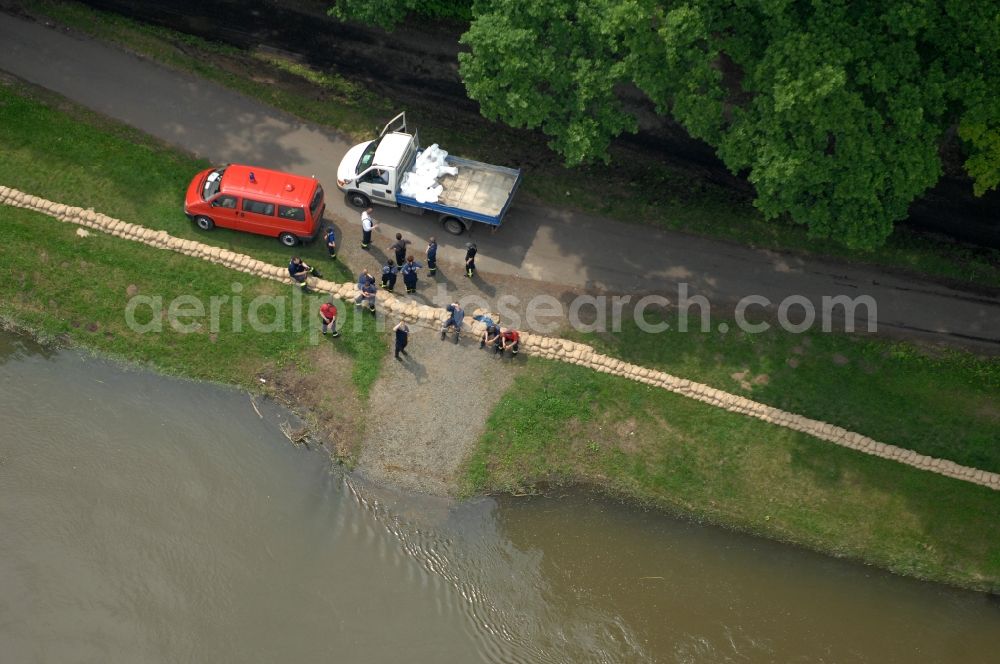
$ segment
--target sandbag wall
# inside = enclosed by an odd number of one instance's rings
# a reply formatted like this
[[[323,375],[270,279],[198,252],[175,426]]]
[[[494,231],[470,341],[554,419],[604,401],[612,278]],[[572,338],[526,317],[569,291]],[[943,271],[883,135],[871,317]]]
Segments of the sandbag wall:
[[[632,364],[598,353],[590,345],[529,333],[522,333],[520,347],[524,353],[547,359],[570,363],[663,389],[733,412],[798,431],[831,443],[949,477],[1000,490],[1000,474],[960,465],[948,460],[935,458],[896,446],[883,443],[840,427],[794,414],[701,384],[658,371]],[[158,248],[167,249],[206,260],[250,274],[291,284],[291,280],[284,266],[275,266],[248,256],[198,242],[174,237],[164,231],[156,231],[109,217],[91,210],[59,204],[0,185],[0,203],[41,212],[57,219]],[[438,327],[443,319],[443,309],[420,304],[382,291],[377,298],[383,311],[423,326]],[[314,280],[309,283],[317,289],[342,299],[351,300],[358,294],[355,282],[340,284],[324,280]],[[465,324],[466,329],[477,335],[485,331],[484,323],[473,321]]]

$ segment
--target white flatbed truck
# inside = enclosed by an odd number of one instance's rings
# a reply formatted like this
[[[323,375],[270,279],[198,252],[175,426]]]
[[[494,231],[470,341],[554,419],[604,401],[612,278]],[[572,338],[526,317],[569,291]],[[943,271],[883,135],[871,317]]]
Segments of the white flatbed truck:
[[[397,207],[417,215],[429,211],[436,214],[447,232],[458,235],[471,228],[473,223],[487,224],[494,230],[500,227],[523,177],[521,170],[488,164],[449,155],[445,163],[457,169],[457,175],[444,175],[437,179],[443,190],[437,202],[424,203],[400,193],[400,184],[404,175],[412,169],[420,151],[418,133],[407,133],[405,113],[400,113],[385,126],[377,139],[352,146],[338,166],[337,183],[352,206],[363,209],[375,204]]]

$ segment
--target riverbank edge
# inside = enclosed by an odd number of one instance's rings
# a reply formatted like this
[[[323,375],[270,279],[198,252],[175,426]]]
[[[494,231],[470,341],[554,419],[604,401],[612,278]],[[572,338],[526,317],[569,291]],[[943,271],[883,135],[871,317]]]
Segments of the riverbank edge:
[[[599,493],[625,501],[647,509],[651,506],[670,514],[729,528],[735,531],[744,532],[769,539],[788,542],[837,557],[854,559],[860,562],[899,573],[901,572],[876,561],[867,561],[864,557],[846,556],[834,547],[809,546],[770,534],[765,534],[729,523],[722,519],[706,518],[695,510],[686,510],[658,501],[647,501],[638,496],[611,485],[600,489]],[[990,589],[971,583],[963,583],[953,580],[937,579],[910,573],[902,573],[902,575],[948,583],[955,586],[981,591]],[[309,416],[310,409],[301,403],[288,403],[279,399],[277,401],[291,410],[308,422],[312,420]],[[183,372],[174,372],[166,371],[153,365],[152,370],[165,375],[179,376],[186,379],[201,380],[183,374]],[[151,369],[149,364],[124,360],[125,364],[143,369]],[[217,381],[206,381],[223,385],[246,389],[247,385],[233,384]],[[109,355],[89,348],[84,343],[78,346],[103,356]],[[351,469],[350,463],[333,456],[333,460]],[[592,482],[580,481],[576,483],[593,488],[595,486]],[[48,342],[57,342],[60,340],[49,338]],[[332,449],[328,443],[325,447],[328,452]],[[74,344],[70,347],[78,347]]]
[[[78,342],[68,337],[54,336],[0,312],[0,332],[27,338],[46,350],[76,352],[110,363],[122,371],[135,371],[152,373],[167,378],[193,382],[244,393],[251,398],[267,398],[290,412],[307,425],[309,436],[321,444],[335,463],[350,469],[351,458],[339,455],[336,449],[323,439],[321,429],[315,424],[316,414],[312,408],[302,402],[286,399],[267,385],[260,385],[251,380],[241,383],[193,376],[180,371],[174,371],[153,362],[134,359]],[[293,445],[302,444],[290,439]]]
[[[989,597],[1000,598],[1000,588],[937,578],[897,569],[867,558],[842,551],[834,546],[818,547],[754,527],[736,524],[689,507],[684,507],[608,483],[601,483],[589,477],[562,478],[544,477],[533,483],[531,492],[519,493],[497,486],[488,485],[476,492],[468,491],[468,485],[461,483],[460,476],[448,497],[457,500],[470,500],[478,497],[499,496],[522,497],[526,495],[546,497],[554,490],[572,489],[618,503],[630,509],[656,512],[682,521],[776,542],[780,544],[885,571],[897,576],[983,594]],[[307,426],[308,438],[317,443],[330,463],[352,476],[356,472],[355,459],[338,454],[336,446],[324,438],[321,428],[316,423],[316,414],[313,407],[301,401],[284,398],[269,388],[256,386],[251,380],[244,384],[200,378],[169,370],[153,363],[140,361],[116,355],[67,338],[54,337],[7,316],[0,315],[0,330],[29,338],[46,349],[79,352],[110,362],[123,370],[148,372],[168,378],[201,383],[246,393],[251,398],[267,398],[290,412]],[[304,444],[289,437],[289,443],[295,447]],[[310,447],[307,440],[306,448],[318,452],[317,447]],[[401,490],[389,484],[390,490]]]
[[[678,394],[723,410],[803,433],[828,443],[944,476],[1000,491],[1000,474],[961,465],[947,459],[935,458],[893,445],[880,442],[841,427],[795,414],[700,383],[630,363],[596,352],[592,345],[525,332],[521,334],[520,346],[526,354],[579,366]],[[174,237],[165,231],[158,231],[112,218],[94,211],[46,200],[0,184],[0,203],[37,212],[63,222],[95,229],[113,236],[197,258],[259,277],[294,285],[283,267],[275,266],[250,256],[193,241]],[[380,298],[382,309],[417,325],[434,328],[443,321],[441,309],[383,293]],[[352,299],[356,292],[356,284],[352,282],[340,284],[312,277],[312,288],[345,301]],[[480,321],[466,321],[463,327],[474,335],[483,334],[486,325]]]
[[[996,494],[971,485],[947,487],[949,479],[886,463],[882,458],[858,455],[838,446],[824,446],[814,452],[808,441],[797,446],[786,439],[777,446],[757,445],[752,435],[735,434],[761,457],[774,458],[777,466],[789,466],[788,471],[759,478],[774,483],[777,500],[769,499],[769,484],[756,484],[749,494],[737,488],[733,493],[746,504],[733,510],[725,490],[754,483],[755,466],[737,463],[731,467],[722,455],[709,452],[708,458],[719,463],[704,472],[705,489],[685,490],[684,481],[700,482],[685,462],[663,470],[678,481],[661,487],[633,474],[636,466],[643,465],[642,475],[655,473],[656,452],[631,454],[623,459],[627,467],[619,473],[600,463],[590,464],[592,454],[599,449],[616,455],[615,440],[588,437],[586,426],[576,420],[549,416],[518,418],[523,403],[510,407],[502,403],[493,415],[504,432],[482,439],[465,467],[466,481],[461,495],[547,495],[551,489],[579,486],[640,509],[657,511],[692,522],[719,527],[891,572],[899,576],[1000,596],[1000,570],[995,569],[997,529],[990,516],[996,513]],[[542,437],[566,430],[577,441],[567,445],[551,445],[551,454],[526,450],[510,431],[540,431]],[[512,393],[535,394],[559,381],[559,372],[581,368],[566,365],[538,368],[539,379],[515,383]],[[826,491],[815,495],[802,494],[802,502],[790,504],[782,499],[811,487],[821,490],[826,484]],[[603,423],[607,432],[609,422],[595,414],[590,432]],[[804,465],[793,460],[796,451],[814,460]],[[979,542],[979,545],[949,547],[949,542]],[[738,457],[748,456],[738,444],[732,451]],[[856,488],[860,486],[862,496],[874,500],[858,502]],[[860,508],[866,511],[858,518],[850,518]],[[594,375],[610,383],[615,377]],[[582,402],[591,400],[583,389]],[[828,471],[837,477],[834,487]],[[655,441],[651,450],[662,450]],[[791,491],[781,490],[790,481]]]
[[[657,513],[676,520],[700,526],[719,529],[736,534],[757,538],[809,553],[828,557],[888,573],[898,577],[936,585],[945,588],[956,588],[964,591],[978,593],[1000,602],[1000,583],[992,585],[965,583],[956,579],[945,579],[897,568],[851,552],[840,549],[833,545],[821,547],[751,525],[737,524],[714,515],[688,506],[682,506],[654,496],[641,494],[624,487],[598,481],[590,477],[555,478],[548,476],[539,478],[531,484],[531,490],[517,493],[497,486],[486,486],[475,492],[461,492],[456,496],[461,499],[470,499],[480,496],[539,497],[553,500],[552,493],[563,490],[576,491],[618,503],[630,509]]]
[[[329,74],[316,72],[298,63],[276,63],[275,58],[261,58],[227,45],[212,42],[72,2],[41,0],[19,7],[18,15],[48,23],[154,61],[163,66],[206,79],[312,123],[327,127],[330,103],[337,107],[340,131],[362,141],[372,137],[378,128],[372,122],[370,107],[395,109],[391,100],[375,98],[359,83],[332,75],[356,88],[361,104],[335,92],[333,101],[326,98],[324,86],[313,80]],[[652,204],[625,198],[610,207],[602,196],[599,203],[587,204],[596,188],[589,181],[581,184],[564,168],[558,173],[533,173],[536,183],[527,185],[537,202],[564,208],[568,197],[581,202],[575,209],[588,213],[604,215],[624,222],[660,228],[683,235],[702,237],[784,254],[832,261],[850,266],[868,267],[903,276],[930,280],[955,289],[982,294],[1000,293],[1000,251],[981,248],[972,251],[965,245],[897,228],[896,246],[884,245],[875,256],[862,255],[831,243],[809,239],[803,228],[791,223],[763,222],[748,225],[763,231],[766,241],[748,234],[746,221],[732,225],[721,221],[708,228],[702,223],[692,230],[690,222],[679,225],[664,222]],[[463,130],[432,124],[436,116],[430,114],[427,134],[444,137],[439,140],[487,162],[494,156],[476,153]],[[242,64],[206,68],[199,63],[205,58],[233,58]],[[110,20],[123,32],[133,30],[141,37],[133,38],[99,25]],[[171,53],[149,45],[146,40],[160,41],[168,46]],[[476,137],[491,133],[489,122],[485,120]],[[267,75],[263,79],[246,74],[251,71]]]

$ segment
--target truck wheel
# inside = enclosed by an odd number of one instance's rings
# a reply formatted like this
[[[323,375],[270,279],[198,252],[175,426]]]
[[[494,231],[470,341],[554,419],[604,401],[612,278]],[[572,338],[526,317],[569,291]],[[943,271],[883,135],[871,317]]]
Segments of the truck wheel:
[[[299,238],[293,234],[289,232],[283,232],[277,237],[280,243],[287,247],[296,247],[299,243]]]
[[[455,235],[461,235],[466,229],[466,225],[461,220],[456,217],[451,216],[447,216],[442,218],[441,222],[445,230],[449,233]]]
[[[198,228],[204,231],[211,231],[215,226],[214,222],[211,218],[204,216],[197,216],[194,221]]]
[[[371,206],[371,201],[366,195],[360,192],[350,192],[347,196],[348,201],[351,206],[361,209],[366,209]]]

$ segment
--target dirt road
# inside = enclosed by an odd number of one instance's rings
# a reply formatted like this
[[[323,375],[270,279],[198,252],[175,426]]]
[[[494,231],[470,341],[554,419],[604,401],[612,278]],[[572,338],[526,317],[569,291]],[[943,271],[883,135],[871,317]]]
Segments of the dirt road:
[[[475,233],[480,252],[479,269],[498,276],[516,294],[518,277],[546,283],[553,287],[615,293],[658,292],[676,302],[679,284],[688,283],[688,295],[703,295],[720,308],[751,295],[768,298],[772,312],[787,297],[801,296],[822,310],[822,297],[869,295],[877,304],[878,331],[924,337],[938,342],[971,346],[983,352],[1000,353],[1000,295],[967,293],[934,283],[842,264],[784,255],[696,237],[636,227],[592,216],[516,203],[498,234]],[[332,130],[315,127],[236,93],[96,42],[0,13],[0,69],[216,162],[243,161],[315,175],[332,190],[337,164],[348,147],[348,139]],[[401,231],[414,238],[437,234],[444,262],[460,263],[466,239],[447,236],[429,220],[382,208],[378,211],[385,233]],[[347,242],[358,233],[358,213],[332,194],[328,206]],[[353,248],[344,258],[355,267],[363,260]],[[481,292],[492,301],[506,292],[495,287]],[[867,308],[856,310],[856,326],[864,328]]]

